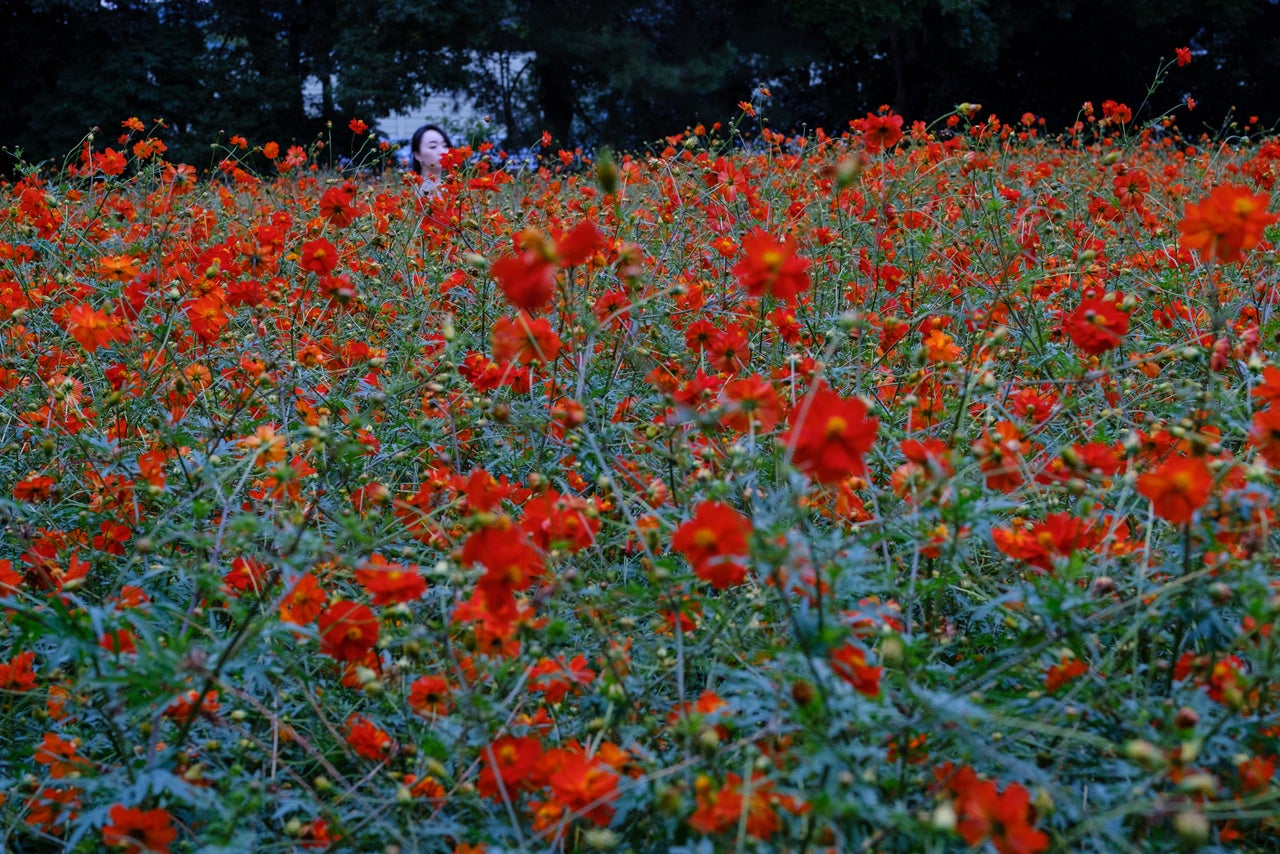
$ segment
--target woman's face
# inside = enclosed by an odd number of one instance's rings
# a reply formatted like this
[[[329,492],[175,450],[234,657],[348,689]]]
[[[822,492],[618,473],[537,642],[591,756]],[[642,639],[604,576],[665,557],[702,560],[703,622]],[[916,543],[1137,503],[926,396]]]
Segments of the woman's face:
[[[441,157],[448,149],[442,134],[434,130],[427,130],[421,137],[418,148],[417,157],[421,168],[434,172],[439,172]]]

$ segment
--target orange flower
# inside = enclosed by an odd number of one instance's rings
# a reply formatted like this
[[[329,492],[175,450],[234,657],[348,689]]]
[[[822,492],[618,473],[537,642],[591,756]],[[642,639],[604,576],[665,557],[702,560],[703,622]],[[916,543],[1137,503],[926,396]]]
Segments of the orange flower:
[[[1137,491],[1151,501],[1156,515],[1173,523],[1189,522],[1197,509],[1205,504],[1211,491],[1212,475],[1202,458],[1171,457],[1156,470],[1138,477]]]
[[[1056,561],[1070,558],[1074,552],[1089,549],[1096,545],[1101,534],[1086,521],[1064,513],[1053,513],[1029,529],[1021,528],[992,528],[992,536],[996,546],[1003,553],[1017,560],[1021,560],[1045,572],[1053,572]]]
[[[116,320],[108,312],[95,310],[87,304],[78,304],[67,312],[68,331],[82,346],[86,351],[91,352],[114,341],[127,339],[127,335]]]
[[[929,335],[924,342],[927,360],[931,362],[938,362],[949,363],[957,361],[962,354],[961,348],[954,343],[954,339],[940,329],[934,329]]]
[[[108,846],[122,847],[129,852],[155,852],[159,854],[168,854],[170,843],[177,837],[177,831],[171,826],[171,817],[165,809],[157,809],[146,811],[117,804],[109,812],[110,823],[102,828],[103,843]]]
[[[282,621],[297,625],[301,625],[311,622],[321,613],[326,596],[313,575],[308,574],[299,579],[280,604],[280,617]]]
[[[269,463],[283,461],[287,448],[286,438],[277,433],[274,425],[258,425],[253,435],[240,440],[238,443],[254,451],[254,466],[259,467],[264,467]]]
[[[559,704],[573,687],[590,684],[595,678],[595,673],[587,666],[585,655],[578,655],[569,662],[562,656],[552,659],[543,656],[531,670],[529,676],[529,690],[542,693],[546,701],[552,705]]]
[[[216,291],[206,294],[186,305],[186,315],[193,331],[203,344],[211,344],[216,341],[222,330],[228,323],[228,317],[225,312],[225,302],[221,293]]]
[[[356,185],[351,182],[346,182],[342,186],[329,188],[323,194],[320,201],[320,213],[328,222],[340,228],[344,228],[350,225],[361,216],[368,211],[368,207],[355,204],[357,189]]]
[[[1226,184],[1214,188],[1209,196],[1196,205],[1187,204],[1179,226],[1183,247],[1196,250],[1207,259],[1227,263],[1240,261],[1243,251],[1251,249],[1261,241],[1265,227],[1276,221],[1277,216],[1267,212],[1268,198],[1265,194],[1254,195],[1245,187]]]
[[[78,739],[65,740],[53,733],[45,733],[41,743],[36,748],[34,758],[37,763],[48,766],[50,776],[55,779],[81,775],[92,769],[92,762],[76,754],[80,743]]]
[[[13,491],[13,498],[17,501],[32,503],[38,503],[50,497],[55,481],[52,477],[43,475],[32,475],[15,484]]]
[[[25,822],[30,826],[39,828],[51,833],[57,833],[77,816],[77,811],[80,806],[79,796],[82,790],[74,787],[59,789],[50,787],[41,789],[35,794],[28,798],[25,803],[27,811]]]
[[[99,270],[103,277],[112,281],[123,282],[131,281],[139,275],[138,259],[125,255],[113,255],[99,259]]]

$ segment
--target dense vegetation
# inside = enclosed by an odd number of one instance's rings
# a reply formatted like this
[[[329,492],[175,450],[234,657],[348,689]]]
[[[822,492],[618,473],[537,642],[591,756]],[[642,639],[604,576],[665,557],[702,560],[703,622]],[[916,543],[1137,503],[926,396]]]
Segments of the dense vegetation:
[[[563,149],[522,174],[459,150],[437,197],[420,199],[407,175],[350,179],[314,166],[324,152],[239,137],[217,149],[213,180],[166,160],[163,128],[130,118],[105,152],[84,148],[69,172],[5,184],[0,212],[0,608],[0,843],[8,850],[293,850],[876,850],[1273,850],[1277,841],[1277,496],[1280,432],[1275,214],[1267,210],[1280,162],[1275,139],[1184,140],[1170,121],[1132,132],[1130,108],[1110,100],[1063,134],[956,112],[932,130],[879,111],[839,135],[762,134],[750,143],[698,127],[653,154],[586,161]]]

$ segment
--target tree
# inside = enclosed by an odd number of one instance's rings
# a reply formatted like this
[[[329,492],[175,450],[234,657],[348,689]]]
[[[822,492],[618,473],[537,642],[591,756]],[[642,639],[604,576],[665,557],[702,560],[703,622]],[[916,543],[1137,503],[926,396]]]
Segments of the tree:
[[[153,1],[121,0],[109,6],[92,0],[29,0],[6,3],[0,17],[0,75],[10,84],[0,89],[0,142],[11,155],[19,149],[32,161],[62,160],[94,126],[103,130],[98,143],[113,139],[123,119],[137,115],[145,121],[164,116],[180,129],[186,126],[198,104],[200,80],[195,70],[203,48],[194,13],[199,4],[192,0]]]

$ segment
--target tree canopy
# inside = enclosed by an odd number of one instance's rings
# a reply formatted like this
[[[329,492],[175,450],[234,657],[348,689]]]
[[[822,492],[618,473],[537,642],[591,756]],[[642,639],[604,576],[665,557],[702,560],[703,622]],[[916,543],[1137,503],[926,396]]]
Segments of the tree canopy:
[[[546,130],[562,145],[607,143],[631,147],[701,122],[725,119],[762,84],[771,89],[768,116],[775,129],[834,128],[885,103],[910,118],[932,119],[967,101],[1012,120],[1029,110],[1060,126],[1072,121],[1084,100],[1125,101],[1140,119],[1162,114],[1193,98],[1201,112],[1179,117],[1186,128],[1215,127],[1231,115],[1258,115],[1265,125],[1280,120],[1279,1],[1270,0],[1056,0],[1032,5],[1013,0],[781,0],[764,13],[738,0],[486,0],[464,4],[416,0],[9,0],[0,12],[0,72],[9,83],[0,93],[0,139],[10,159],[19,148],[28,161],[56,161],[73,149],[93,126],[107,129],[103,143],[127,116],[165,120],[174,156],[202,166],[210,143],[235,133],[257,141],[306,142],[356,116],[367,120],[418,104],[429,93],[454,92],[471,96],[507,128],[509,144],[529,144]],[[1157,68],[1180,47],[1191,47],[1195,59],[1146,102]]]

